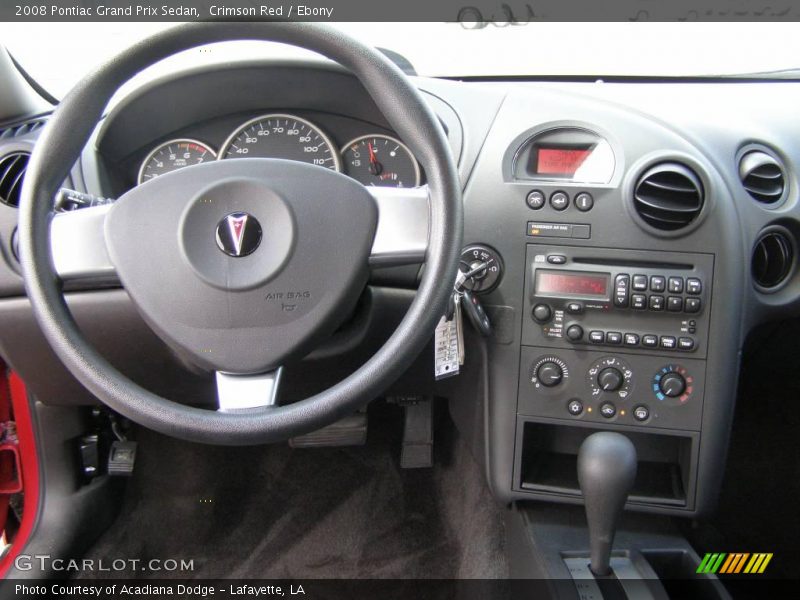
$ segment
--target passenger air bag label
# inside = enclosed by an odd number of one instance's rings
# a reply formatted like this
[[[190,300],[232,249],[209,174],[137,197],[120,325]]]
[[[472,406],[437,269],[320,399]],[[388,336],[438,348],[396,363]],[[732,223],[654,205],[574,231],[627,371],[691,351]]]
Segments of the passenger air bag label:
[[[528,222],[526,234],[533,237],[575,238],[576,239],[589,239],[591,236],[591,226],[586,224],[557,223],[539,222]]]

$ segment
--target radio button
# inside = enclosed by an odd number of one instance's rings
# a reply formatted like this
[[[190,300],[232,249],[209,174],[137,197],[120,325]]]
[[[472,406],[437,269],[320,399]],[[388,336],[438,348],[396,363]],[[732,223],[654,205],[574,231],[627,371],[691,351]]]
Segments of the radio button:
[[[647,296],[644,294],[632,294],[631,298],[632,306],[635,310],[636,309],[642,310],[647,308]]]
[[[695,346],[695,343],[693,339],[689,337],[680,337],[678,340],[678,347],[680,350],[689,351],[693,350]]]
[[[605,340],[605,332],[598,330],[594,330],[589,333],[589,339],[592,343],[597,344],[603,344]]]
[[[626,346],[638,346],[640,341],[639,335],[632,333],[626,333],[624,336],[624,342]]]
[[[654,292],[664,292],[666,288],[666,281],[665,277],[661,276],[652,276],[650,279],[650,290]]]
[[[676,296],[669,296],[667,300],[667,310],[673,312],[680,312],[683,307],[683,301],[682,297]]]
[[[688,278],[686,281],[686,290],[688,294],[693,295],[700,295],[702,291],[702,283],[700,279],[694,278]]]
[[[571,302],[566,305],[566,311],[571,314],[582,314],[584,311],[584,307],[582,303],[578,302]]]
[[[620,274],[615,277],[614,294],[614,306],[625,308],[629,305],[630,274]]]
[[[684,286],[684,281],[682,277],[670,277],[668,281],[668,291],[671,293],[679,294],[683,292]]]
[[[660,340],[660,344],[662,348],[667,349],[676,349],[676,338],[672,336],[661,336]]]
[[[665,307],[665,300],[664,296],[656,295],[651,295],[649,298],[649,306],[650,310],[657,311],[663,311]]]
[[[646,347],[656,347],[658,344],[658,336],[651,334],[647,334],[642,336],[642,345]]]
[[[545,304],[538,304],[534,306],[532,312],[532,316],[535,321],[541,324],[548,322],[552,316],[552,311],[549,305]]]
[[[567,260],[566,256],[562,255],[547,255],[547,262],[551,264],[561,265],[566,264]]]
[[[526,198],[526,202],[529,207],[534,210],[538,210],[544,207],[545,203],[545,195],[539,190],[533,190],[528,193]]]
[[[700,298],[690,297],[685,299],[684,308],[685,312],[690,313],[696,313],[700,312],[701,306],[701,302]]]
[[[632,285],[633,290],[640,291],[646,291],[648,287],[648,278],[646,275],[638,274],[633,276]]]
[[[593,197],[589,193],[585,192],[581,192],[575,197],[574,202],[577,209],[582,212],[586,212],[592,209],[594,204]]]
[[[550,197],[550,204],[552,208],[558,211],[563,211],[568,207],[569,203],[569,197],[564,191],[558,191],[553,193]]]
[[[612,345],[618,345],[622,343],[622,334],[619,332],[606,332],[606,343]]]
[[[566,333],[567,338],[572,341],[575,342],[579,341],[583,338],[584,332],[583,328],[579,325],[573,324],[567,328]]]

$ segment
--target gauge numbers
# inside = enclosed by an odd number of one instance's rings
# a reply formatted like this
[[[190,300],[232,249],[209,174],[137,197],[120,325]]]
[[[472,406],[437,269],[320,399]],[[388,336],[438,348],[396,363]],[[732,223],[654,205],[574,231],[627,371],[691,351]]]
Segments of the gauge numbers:
[[[341,170],[340,160],[332,142],[321,130],[307,120],[288,114],[268,114],[251,120],[240,126],[224,143],[219,155],[219,159],[240,158],[276,158],[300,161],[337,171]]]
[[[409,149],[401,142],[395,138],[384,135],[376,134],[358,137],[343,147],[342,154],[346,173],[350,176],[366,186],[395,187],[403,188],[419,186],[421,178],[420,167]]]
[[[164,143],[155,148],[145,159],[141,165],[138,177],[138,185],[162,175],[186,167],[216,159],[216,153],[207,145],[194,139],[175,139]]]

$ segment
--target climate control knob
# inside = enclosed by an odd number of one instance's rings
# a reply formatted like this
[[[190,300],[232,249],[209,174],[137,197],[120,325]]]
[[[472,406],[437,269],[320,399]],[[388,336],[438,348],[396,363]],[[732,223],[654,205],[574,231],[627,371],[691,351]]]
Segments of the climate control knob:
[[[547,361],[540,364],[536,372],[539,382],[546,387],[553,387],[561,383],[563,376],[563,370],[560,365],[552,361]]]
[[[597,383],[602,390],[606,392],[615,392],[621,388],[625,380],[621,371],[614,367],[607,367],[600,371],[597,377]]]
[[[605,399],[614,398],[625,400],[632,391],[633,383],[633,372],[630,366],[619,357],[608,356],[594,362],[590,367],[587,374],[587,382],[591,389],[592,397]]]
[[[554,355],[545,355],[540,357],[531,365],[529,374],[530,380],[534,387],[541,391],[544,391],[549,388],[555,388],[567,382],[570,376],[569,369],[565,361]]]
[[[672,398],[681,396],[686,388],[686,381],[683,376],[679,373],[672,371],[671,372],[664,374],[661,378],[658,385],[660,390],[665,396]]]

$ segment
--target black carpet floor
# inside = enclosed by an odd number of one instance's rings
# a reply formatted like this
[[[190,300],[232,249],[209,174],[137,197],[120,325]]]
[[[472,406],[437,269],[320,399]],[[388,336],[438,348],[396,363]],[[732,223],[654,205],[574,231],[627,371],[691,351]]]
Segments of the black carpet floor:
[[[285,445],[250,448],[223,448],[179,442],[147,431],[138,431],[139,451],[135,474],[128,484],[120,517],[88,553],[87,558],[109,562],[116,558],[193,559],[195,571],[170,574],[182,578],[501,578],[507,576],[501,513],[488,491],[483,474],[456,435],[451,422],[445,418],[438,428],[434,469],[404,470],[398,467],[403,415],[397,407],[382,406],[370,412],[370,427],[367,446],[346,448],[292,449]],[[112,573],[95,572],[92,577],[165,577],[165,573],[132,572]]]

